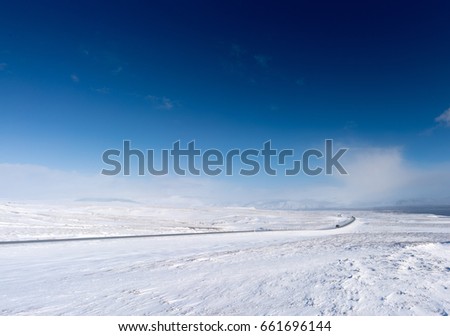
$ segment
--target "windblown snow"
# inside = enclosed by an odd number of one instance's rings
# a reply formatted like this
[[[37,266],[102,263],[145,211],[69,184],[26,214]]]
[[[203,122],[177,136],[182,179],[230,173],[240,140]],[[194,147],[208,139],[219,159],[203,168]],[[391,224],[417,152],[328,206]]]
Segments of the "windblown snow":
[[[0,315],[447,315],[450,309],[450,217],[421,214],[387,213],[366,211],[283,211],[228,207],[169,208],[145,206],[141,204],[89,204],[75,203],[57,205],[6,203],[0,205]],[[141,238],[22,243],[23,241],[86,237],[114,237],[118,236],[205,232],[209,234],[164,236]],[[340,229],[335,226],[350,223]]]

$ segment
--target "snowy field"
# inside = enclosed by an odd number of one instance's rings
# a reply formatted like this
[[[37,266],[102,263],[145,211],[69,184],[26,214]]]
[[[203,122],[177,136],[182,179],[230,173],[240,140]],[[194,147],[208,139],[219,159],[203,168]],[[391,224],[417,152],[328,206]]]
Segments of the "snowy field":
[[[448,315],[450,306],[450,217],[421,214],[406,214],[363,211],[342,212],[334,211],[286,211],[210,207],[188,208],[168,208],[145,206],[141,204],[76,202],[60,205],[0,203],[0,315]],[[206,234],[125,239],[28,243],[10,243],[16,241],[86,237],[109,237],[129,235],[218,232],[218,234]],[[335,226],[348,223],[352,215],[357,219],[341,229]]]

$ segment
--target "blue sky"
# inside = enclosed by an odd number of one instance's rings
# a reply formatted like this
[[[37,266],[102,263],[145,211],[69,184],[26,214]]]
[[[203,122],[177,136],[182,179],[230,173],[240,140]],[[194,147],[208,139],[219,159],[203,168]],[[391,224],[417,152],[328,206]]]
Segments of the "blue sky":
[[[447,166],[450,161],[450,112],[445,114],[450,107],[450,30],[448,23],[450,4],[446,1],[411,2],[407,1],[270,1],[225,1],[149,1],[77,2],[55,1],[31,2],[16,1],[2,4],[0,15],[0,164],[41,167],[60,172],[75,172],[83,176],[97,175],[104,166],[100,158],[104,149],[121,147],[122,140],[129,138],[138,149],[166,148],[179,138],[186,143],[194,139],[203,150],[212,147],[221,149],[259,147],[270,138],[277,148],[293,148],[302,151],[312,146],[321,146],[328,137],[349,149],[349,165],[362,170],[361,163],[389,160],[387,171],[411,171],[411,179],[397,187],[418,198],[447,197],[440,188],[431,188],[426,195],[419,192],[426,185],[445,185]],[[296,180],[263,176],[255,178],[215,179],[211,183],[232,183],[237,189],[264,185],[266,194],[274,194],[278,197],[296,198],[295,192],[284,188],[339,186],[335,179],[300,177]],[[367,202],[379,201],[389,193],[393,201],[407,196],[390,190],[378,191],[378,197]],[[397,178],[388,174],[377,179],[389,183]],[[364,177],[364,171],[350,171],[350,175]],[[4,179],[9,180],[8,171],[5,167]]]

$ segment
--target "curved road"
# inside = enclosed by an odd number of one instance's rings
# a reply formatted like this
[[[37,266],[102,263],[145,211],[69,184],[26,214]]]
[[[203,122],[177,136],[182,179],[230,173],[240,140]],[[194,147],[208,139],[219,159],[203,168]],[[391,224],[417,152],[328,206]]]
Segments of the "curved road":
[[[253,230],[231,231],[198,232],[172,233],[155,234],[137,235],[110,236],[66,238],[48,239],[19,240],[9,241],[0,241],[0,245],[30,244],[43,243],[53,243],[83,241],[111,240],[120,239],[150,238],[161,237],[189,236],[202,235],[234,234],[242,233],[267,232],[301,231],[303,230],[296,229],[279,229],[275,230]],[[319,229],[316,231],[327,230],[334,230],[342,228],[351,224],[357,219],[352,215],[349,219],[338,224],[334,227],[325,229]],[[316,230],[307,230],[311,232]]]

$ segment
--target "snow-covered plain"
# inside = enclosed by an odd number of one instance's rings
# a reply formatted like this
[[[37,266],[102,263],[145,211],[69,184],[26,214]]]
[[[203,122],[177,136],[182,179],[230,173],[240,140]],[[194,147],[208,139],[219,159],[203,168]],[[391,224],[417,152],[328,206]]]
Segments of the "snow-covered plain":
[[[56,205],[6,203],[0,204],[0,242],[23,240],[169,233],[216,232],[220,234],[43,243],[0,244],[0,315],[401,315],[447,315],[450,309],[450,217],[421,214],[406,214],[363,211],[284,211],[218,207],[174,208],[152,207],[140,204],[74,203]],[[336,229],[336,225],[344,222],[352,216],[357,218],[351,225]],[[244,233],[219,233],[223,231],[253,231]]]

